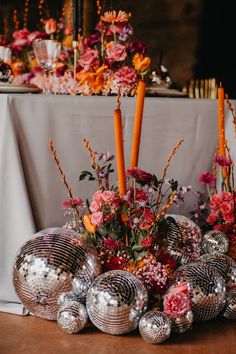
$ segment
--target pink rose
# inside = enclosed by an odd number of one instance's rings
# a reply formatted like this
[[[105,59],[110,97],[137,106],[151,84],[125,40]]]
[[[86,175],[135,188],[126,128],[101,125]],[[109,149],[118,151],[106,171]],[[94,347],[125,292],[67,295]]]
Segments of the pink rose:
[[[221,195],[215,194],[214,194],[211,199],[210,204],[210,208],[214,210],[215,210],[219,209],[219,207],[222,201],[222,199]]]
[[[125,60],[125,59],[127,55],[125,46],[115,42],[109,42],[108,46],[107,44],[106,54],[108,59],[112,61],[121,61]]]
[[[102,193],[103,195],[102,191],[98,190],[100,191],[95,192],[92,198],[92,200],[99,204],[99,205],[103,204],[103,198]]]
[[[127,66],[124,66],[117,71],[114,76],[117,81],[121,83],[126,84],[126,85],[135,83],[137,79],[137,75],[136,71],[132,68]]]
[[[96,201],[92,201],[89,208],[92,213],[99,211],[100,207],[100,206]]]
[[[232,212],[233,208],[233,205],[229,202],[224,202],[221,204],[219,209],[223,216],[225,215],[223,214],[228,214]]]
[[[93,213],[91,219],[92,224],[99,226],[102,224],[103,220],[103,212],[98,212],[100,211]]]
[[[234,221],[234,213],[232,208],[231,212],[227,213],[224,213],[222,216],[224,221],[226,221],[228,223],[233,223]]]
[[[233,196],[232,193],[225,191],[223,193],[222,191],[221,197],[222,195],[222,200],[225,201],[232,201],[233,200]]]
[[[182,316],[186,314],[190,309],[190,301],[187,295],[180,293],[175,293],[164,297],[163,308],[164,306],[164,313],[173,318],[177,318]]]
[[[98,50],[91,49],[87,49],[85,53],[80,56],[78,62],[81,67],[86,71],[88,70],[92,67],[98,64],[99,62],[98,57],[99,53]]]
[[[13,37],[16,41],[16,39],[23,39],[27,40],[27,38],[30,33],[27,29],[23,29],[21,30],[16,31],[13,33]]]
[[[12,44],[13,49],[15,47],[24,47],[28,45],[28,41],[26,37],[26,39],[24,38],[21,39],[22,38],[16,39]]]
[[[104,202],[111,203],[115,198],[116,194],[114,192],[107,190],[102,193],[102,197],[104,201]]]
[[[32,45],[32,42],[36,39],[42,38],[42,39],[47,37],[48,36],[44,33],[39,31],[35,31],[31,33],[30,33],[27,38],[30,45],[31,43]]]
[[[187,282],[182,282],[182,283],[175,285],[174,285],[168,289],[168,293],[166,295],[174,294],[179,293],[186,295],[189,295],[190,291],[189,286]]]
[[[208,216],[207,221],[210,225],[211,224],[216,223],[214,222],[218,221],[218,215],[216,213],[212,213]]]

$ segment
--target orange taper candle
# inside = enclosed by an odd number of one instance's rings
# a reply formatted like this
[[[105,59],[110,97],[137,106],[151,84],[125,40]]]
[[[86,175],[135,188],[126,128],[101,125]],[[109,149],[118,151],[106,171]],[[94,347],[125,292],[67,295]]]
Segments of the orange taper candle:
[[[226,155],[226,151],[225,132],[225,126],[224,107],[224,89],[221,83],[220,82],[220,86],[218,88],[218,129],[219,149],[219,155],[224,156]],[[226,169],[224,168],[222,169],[223,177],[226,177]]]
[[[138,166],[139,152],[140,143],[142,126],[143,112],[144,105],[145,91],[145,84],[144,80],[140,80],[138,84],[137,94],[136,109],[134,124],[132,145],[131,158],[130,168],[133,169],[133,168]]]
[[[124,154],[123,133],[123,129],[121,111],[118,104],[118,106],[114,112],[114,126],[115,136],[116,154],[117,166],[118,182],[118,186],[120,195],[125,195],[126,193],[126,184],[125,167]]]

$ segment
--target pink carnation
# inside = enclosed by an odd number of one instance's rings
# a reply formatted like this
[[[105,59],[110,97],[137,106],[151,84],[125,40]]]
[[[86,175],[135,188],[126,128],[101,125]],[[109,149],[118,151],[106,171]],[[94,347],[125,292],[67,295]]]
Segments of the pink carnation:
[[[227,167],[232,165],[232,161],[227,158],[226,156],[216,155],[214,159],[214,162],[218,164],[219,166],[223,167]]]
[[[219,208],[222,201],[222,196],[218,194],[214,194],[211,199],[210,204],[210,208],[214,210],[220,209]]]
[[[228,214],[232,212],[233,210],[233,205],[229,202],[224,202],[220,205],[220,209],[219,207],[221,214],[222,212],[223,217],[226,214]]]
[[[102,224],[103,220],[103,212],[98,211],[98,212],[93,213],[91,219],[92,224],[99,226]]]
[[[125,59],[127,55],[125,46],[115,42],[109,42],[109,43],[106,50],[106,54],[108,59],[112,61],[121,61],[125,60]]]
[[[115,73],[114,77],[117,81],[127,85],[135,83],[137,79],[137,75],[136,71],[132,68],[128,66],[125,66],[121,68]]]
[[[226,213],[222,214],[223,220],[227,222],[228,223],[233,223],[234,221],[234,214],[233,209],[228,213]]]
[[[225,201],[232,201],[233,200],[233,196],[232,193],[225,191],[223,193],[222,191],[221,197],[222,195],[222,200]]]
[[[86,71],[92,68],[93,66],[98,65],[99,61],[98,62],[98,57],[99,53],[98,50],[90,49],[88,49],[84,54],[80,55],[78,62],[81,67]]]
[[[199,177],[199,180],[201,183],[211,185],[215,183],[216,179],[216,177],[210,173],[208,172],[204,172],[206,173],[202,173]]]
[[[79,207],[81,207],[84,203],[82,199],[80,198],[71,198],[67,200],[65,200],[62,204],[62,208],[66,209],[71,207],[74,208],[78,206]]]

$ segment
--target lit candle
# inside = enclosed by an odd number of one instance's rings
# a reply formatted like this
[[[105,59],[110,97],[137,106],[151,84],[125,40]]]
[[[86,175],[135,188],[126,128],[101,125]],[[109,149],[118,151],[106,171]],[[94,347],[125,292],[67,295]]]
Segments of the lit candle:
[[[225,138],[225,124],[224,119],[225,121],[224,114],[224,89],[221,83],[218,89],[218,129],[219,149],[219,155],[224,156],[226,155]],[[226,169],[224,168],[222,169],[223,177],[226,177]]]
[[[123,127],[121,113],[119,106],[115,109],[114,114],[114,126],[115,136],[116,154],[117,166],[118,182],[118,186],[120,195],[125,195],[126,193],[126,184],[125,167],[124,156],[123,135]]]
[[[78,41],[78,24],[79,20],[78,11],[79,7],[78,4],[78,0],[73,0],[73,41]]]
[[[140,143],[142,126],[143,112],[144,105],[145,91],[145,84],[144,80],[140,80],[138,84],[137,94],[136,109],[134,124],[133,137],[132,143],[131,160],[130,168],[133,169],[133,168],[138,166],[139,152]]]

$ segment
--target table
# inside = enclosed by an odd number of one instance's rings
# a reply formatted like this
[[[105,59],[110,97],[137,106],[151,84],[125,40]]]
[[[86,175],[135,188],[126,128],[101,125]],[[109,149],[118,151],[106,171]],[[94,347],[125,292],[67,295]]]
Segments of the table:
[[[84,198],[90,197],[97,187],[91,182],[79,182],[79,172],[90,168],[89,157],[83,145],[83,138],[88,139],[94,151],[102,152],[106,151],[115,152],[113,127],[113,112],[116,104],[115,97],[90,97],[41,95],[25,94],[0,94],[0,101],[0,205],[0,310],[12,312],[22,311],[18,304],[19,300],[14,291],[11,280],[12,264],[19,247],[37,231],[49,227],[65,225],[66,220],[60,206],[67,194],[48,148],[48,138],[53,138],[62,167],[72,187],[74,195]],[[160,176],[166,160],[172,148],[182,137],[186,141],[175,155],[166,177],[173,177],[183,185],[191,185],[195,191],[201,187],[198,182],[199,174],[210,169],[212,159],[217,141],[217,102],[213,100],[202,100],[179,98],[147,98],[145,102],[144,115],[139,167]],[[124,125],[125,154],[126,168],[129,166],[135,108],[135,98],[122,98],[122,110]],[[177,213],[187,215],[193,207],[193,195],[190,195],[185,204],[177,209]],[[229,124],[230,142],[234,143],[232,125]],[[230,150],[235,153],[232,145]]]

